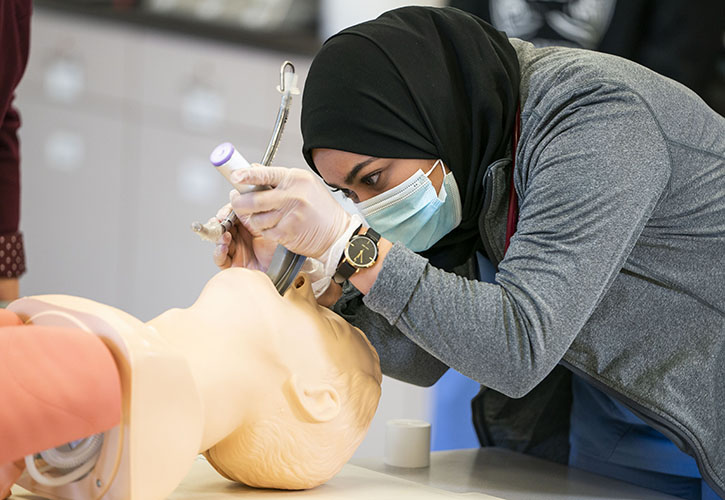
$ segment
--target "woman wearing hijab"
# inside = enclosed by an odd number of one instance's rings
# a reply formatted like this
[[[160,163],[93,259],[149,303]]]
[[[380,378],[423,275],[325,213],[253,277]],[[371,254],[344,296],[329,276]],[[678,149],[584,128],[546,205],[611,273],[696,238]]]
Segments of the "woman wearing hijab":
[[[364,331],[378,350],[385,374],[420,385],[432,385],[449,366],[483,385],[474,403],[474,422],[481,444],[504,446],[688,498],[725,497],[725,247],[725,121],[685,87],[624,59],[576,49],[536,47],[498,32],[479,19],[454,9],[411,7],[393,11],[329,38],[315,58],[305,85],[302,114],[303,154],[312,170],[354,202],[366,221],[347,214],[313,174],[298,169],[252,168],[236,177],[241,184],[271,185],[274,189],[232,197],[232,207],[244,222],[220,241],[214,258],[219,265],[257,266],[266,259],[261,250],[270,240],[316,260],[331,284],[319,298]],[[493,283],[478,281],[487,263],[497,268]]]

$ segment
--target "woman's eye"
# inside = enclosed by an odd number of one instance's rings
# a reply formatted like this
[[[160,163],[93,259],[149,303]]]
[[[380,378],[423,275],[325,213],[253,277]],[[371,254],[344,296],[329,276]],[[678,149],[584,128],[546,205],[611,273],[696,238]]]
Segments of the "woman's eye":
[[[368,186],[374,186],[377,182],[378,181],[380,176],[380,172],[374,172],[362,178],[361,181],[364,184]]]
[[[343,188],[334,187],[330,186],[331,193],[332,192],[340,192],[343,196],[347,198],[352,198],[350,197],[355,194],[350,191],[350,190]]]
[[[343,189],[343,193],[345,197],[349,199],[355,203],[359,203],[359,199],[357,195],[354,191]]]
[[[357,195],[351,190],[345,188],[341,188],[327,184],[332,192],[340,192],[343,196],[344,197],[353,201],[353,202],[357,202]]]

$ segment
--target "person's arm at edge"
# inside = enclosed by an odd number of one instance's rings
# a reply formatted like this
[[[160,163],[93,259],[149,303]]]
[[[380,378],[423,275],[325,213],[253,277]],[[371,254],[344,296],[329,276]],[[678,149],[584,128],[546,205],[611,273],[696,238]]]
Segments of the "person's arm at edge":
[[[12,204],[9,210],[0,210],[0,240],[6,248],[10,244],[10,254],[0,261],[0,268],[4,269],[0,277],[0,302],[13,301],[19,294],[18,278],[25,270],[25,261],[22,234],[18,232],[19,213],[19,152],[17,134],[17,129],[20,123],[19,115],[12,105],[15,89],[27,65],[29,49],[30,17],[32,10],[31,0],[2,2],[0,9],[0,46],[4,48],[0,56],[0,74],[5,75],[0,84],[0,159],[1,183],[6,183],[6,189],[0,188],[4,202]]]

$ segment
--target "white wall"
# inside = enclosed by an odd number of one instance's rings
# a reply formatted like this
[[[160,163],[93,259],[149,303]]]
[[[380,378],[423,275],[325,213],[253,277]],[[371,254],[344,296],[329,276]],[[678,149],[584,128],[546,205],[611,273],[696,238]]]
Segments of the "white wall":
[[[378,17],[382,12],[409,5],[419,5],[439,7],[449,4],[444,0],[422,0],[415,2],[400,0],[320,0],[320,34],[323,40],[345,28]]]

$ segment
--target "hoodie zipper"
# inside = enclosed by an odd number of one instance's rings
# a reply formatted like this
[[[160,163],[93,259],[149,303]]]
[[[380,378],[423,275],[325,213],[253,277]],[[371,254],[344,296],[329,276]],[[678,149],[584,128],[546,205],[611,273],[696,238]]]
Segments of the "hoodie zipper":
[[[682,443],[692,452],[702,477],[715,492],[721,497],[725,498],[725,490],[721,489],[708,472],[703,466],[701,457],[693,443],[687,436],[680,434],[678,430],[663,418],[640,404],[613,390],[603,383],[579,369],[575,367],[570,363],[562,359],[559,363],[568,369],[602,392],[625,405],[648,425],[660,432],[675,443]]]
[[[494,197],[493,176],[497,168],[502,164],[511,160],[505,158],[503,158],[505,159],[500,159],[490,165],[487,170],[483,181],[484,193],[482,213],[484,218],[484,225],[481,238],[486,256],[496,268],[501,260],[498,255],[495,254],[491,243],[490,238],[485,226],[485,218],[489,211],[491,203]]]

